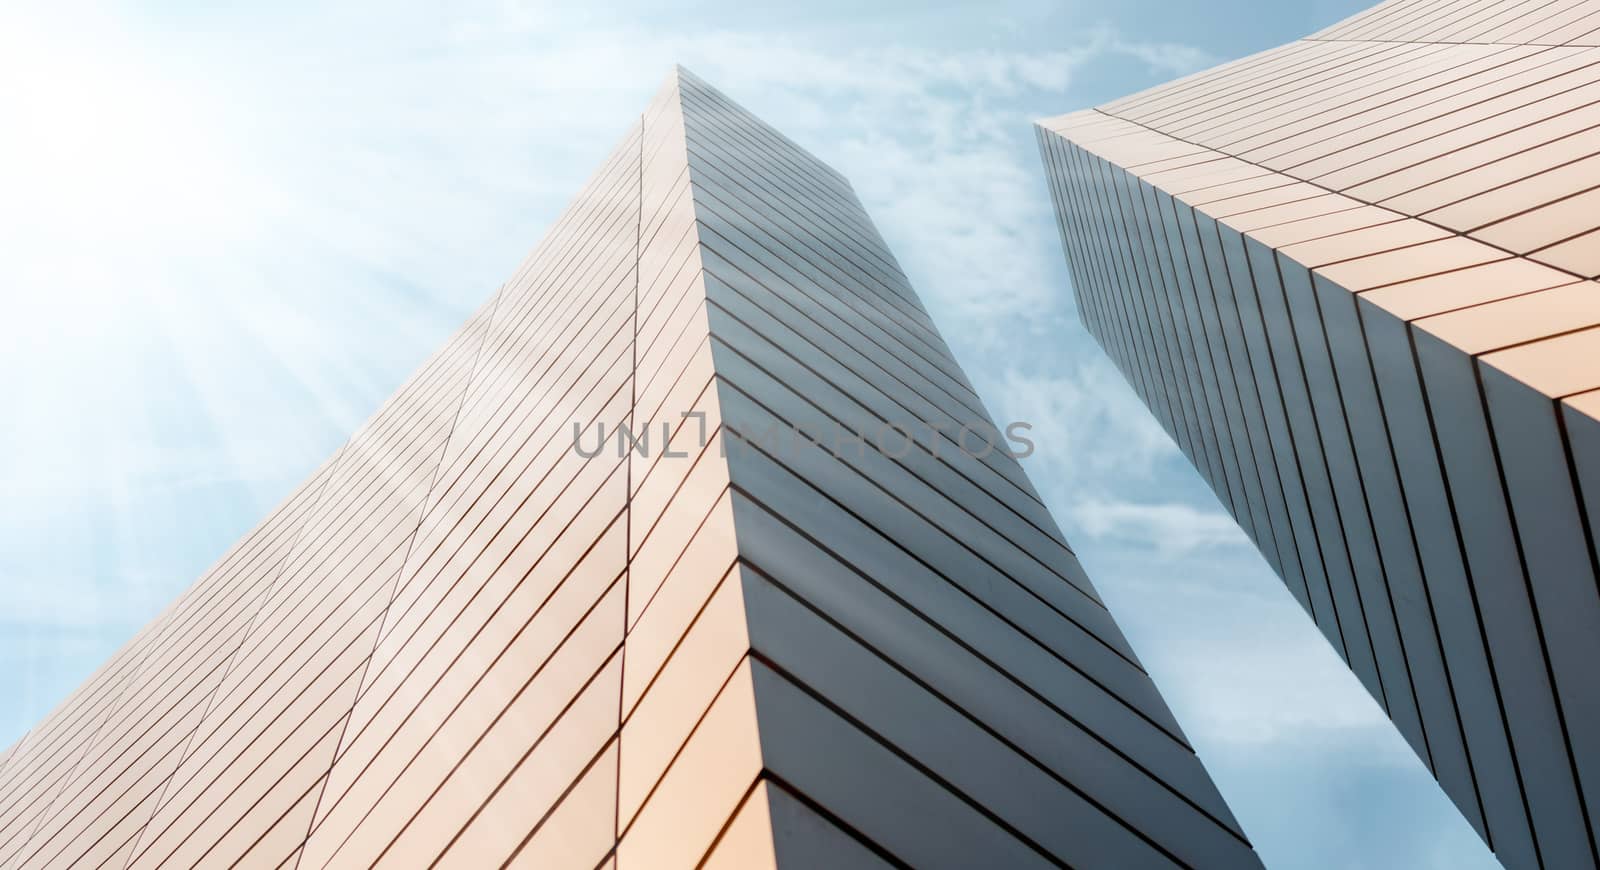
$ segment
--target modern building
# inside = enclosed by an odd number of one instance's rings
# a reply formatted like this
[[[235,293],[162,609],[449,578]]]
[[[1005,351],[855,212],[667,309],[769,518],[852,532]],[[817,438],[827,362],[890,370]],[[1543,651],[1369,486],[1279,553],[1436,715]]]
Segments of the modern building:
[[[1437,2],[1392,0],[1308,38],[1096,108],[1040,122],[1038,133],[1082,320],[1475,828],[1508,867],[1593,868],[1600,807],[1600,600],[1596,585],[1600,512],[1600,142],[1600,0]]]
[[[697,867],[1252,867],[1260,862],[1015,458],[983,437],[989,416],[844,178],[695,78],[678,70],[525,263],[347,444],[181,597],[0,760],[0,865],[7,867],[364,866]]]

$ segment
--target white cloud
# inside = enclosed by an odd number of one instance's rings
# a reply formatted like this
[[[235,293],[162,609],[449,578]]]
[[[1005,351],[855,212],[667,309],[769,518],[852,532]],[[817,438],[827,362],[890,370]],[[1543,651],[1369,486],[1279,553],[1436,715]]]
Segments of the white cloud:
[[[1307,630],[1309,623],[1284,613],[1281,602],[1266,602],[1246,596],[1231,596],[1224,604],[1238,615],[1202,633],[1203,638],[1190,655],[1162,660],[1159,670],[1170,701],[1184,710],[1183,722],[1193,736],[1208,743],[1234,746],[1277,747],[1277,751],[1327,751],[1379,747],[1385,752],[1367,761],[1408,765],[1420,763],[1399,738],[1381,709],[1316,632]],[[1173,602],[1169,608],[1187,605],[1209,615],[1216,604],[1178,590],[1185,578],[1168,576],[1168,588],[1159,593]],[[1152,600],[1145,606],[1162,607]]]
[[[1136,58],[1164,77],[1183,76],[1215,65],[1219,61],[1204,50],[1188,45],[1169,43],[1132,42],[1109,35],[1108,42],[1111,51]]]
[[[1143,503],[1095,498],[1074,501],[1070,509],[1076,526],[1093,539],[1107,539],[1148,545],[1164,557],[1179,558],[1201,555],[1210,550],[1248,545],[1238,527],[1231,518],[1217,510],[1205,510],[1186,503]]]
[[[1169,436],[1134,394],[1112,363],[1083,337],[1075,353],[1054,352],[1041,359],[1018,359],[1017,365],[1027,365],[1032,372],[1015,367],[985,381],[997,414],[1008,420],[1032,422],[1039,451],[1028,466],[1045,466],[1032,472],[1051,481],[1059,504],[1087,497],[1104,497],[1108,486],[1121,490],[1125,482],[1147,480],[1174,467],[1182,458]],[[1035,338],[1032,347],[1049,347]]]

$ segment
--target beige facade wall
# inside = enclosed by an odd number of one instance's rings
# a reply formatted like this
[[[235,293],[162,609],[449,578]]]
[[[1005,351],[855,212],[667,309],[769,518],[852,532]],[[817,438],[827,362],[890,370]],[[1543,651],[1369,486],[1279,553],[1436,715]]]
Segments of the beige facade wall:
[[[0,866],[523,867],[1102,866],[1250,867],[1256,856],[1016,460],[1002,451],[963,451],[957,433],[989,417],[844,178],[689,74],[677,72],[515,275],[332,460],[0,763]],[[880,446],[877,430],[933,422],[943,429],[913,445]],[[763,433],[802,430],[827,439],[830,426],[866,434],[853,449]],[[649,441],[643,449],[617,449],[619,426]]]
[[[1040,140],[1084,322],[1474,826],[1509,867],[1596,867],[1600,806],[1600,549],[1600,117],[1600,1],[1392,0],[1310,37],[1101,107],[1039,122]]]

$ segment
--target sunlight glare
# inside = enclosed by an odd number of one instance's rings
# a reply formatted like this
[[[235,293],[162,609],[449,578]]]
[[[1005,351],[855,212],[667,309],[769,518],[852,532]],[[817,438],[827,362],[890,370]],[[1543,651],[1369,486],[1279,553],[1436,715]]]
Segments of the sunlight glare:
[[[241,237],[252,209],[240,207],[248,181],[212,102],[162,71],[159,61],[140,52],[128,39],[50,21],[25,19],[0,35],[0,116],[6,119],[7,134],[0,138],[0,229],[10,248],[0,265],[0,278],[15,325],[54,319],[58,328],[91,335],[134,314],[165,306],[152,296],[177,293],[184,285],[173,273],[200,258],[221,239]]]

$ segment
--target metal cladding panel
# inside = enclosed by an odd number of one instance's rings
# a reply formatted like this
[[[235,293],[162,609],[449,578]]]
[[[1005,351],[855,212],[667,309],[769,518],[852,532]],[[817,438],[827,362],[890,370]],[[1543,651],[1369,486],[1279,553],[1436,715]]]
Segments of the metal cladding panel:
[[[1550,2],[1391,0],[1314,36],[1092,109],[1039,122],[1038,139],[1082,320],[1494,852],[1510,867],[1596,867],[1600,803],[1600,686],[1591,669],[1600,652],[1600,465],[1593,445],[1600,425],[1600,174],[1600,0]]]
[[[321,470],[54,713],[0,757],[0,866],[511,866],[580,868],[822,866],[1260,866],[1243,833],[852,191],[843,177],[685,71],[677,71],[515,274]]]

